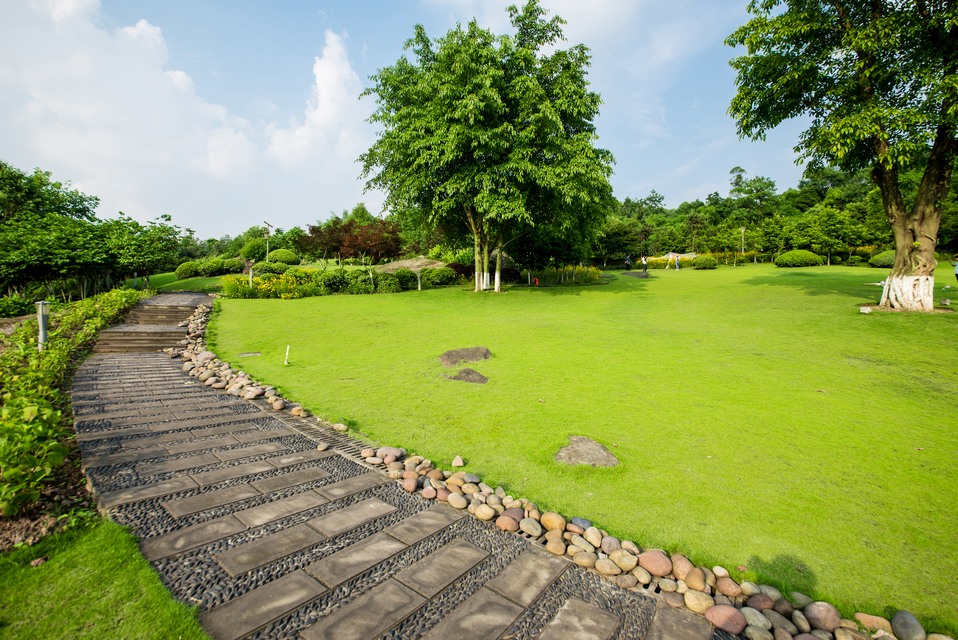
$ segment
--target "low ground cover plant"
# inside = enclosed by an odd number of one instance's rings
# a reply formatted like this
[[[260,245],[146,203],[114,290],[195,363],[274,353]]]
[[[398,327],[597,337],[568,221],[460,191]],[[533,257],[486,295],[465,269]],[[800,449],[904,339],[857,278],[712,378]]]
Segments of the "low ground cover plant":
[[[263,264],[282,264],[278,263],[260,263],[254,266],[254,276],[251,283],[247,276],[227,276],[223,278],[222,296],[228,298],[269,298],[292,299],[339,294],[360,295],[379,293],[395,293],[416,288],[418,281],[416,274],[407,269],[399,269],[396,274],[388,274],[374,269],[366,268],[349,270],[333,269],[323,271],[309,270],[298,267],[286,267],[281,274],[268,273],[256,275]],[[423,287],[439,287],[455,284],[457,280],[455,272],[447,267],[436,269],[422,269],[421,276]]]
[[[10,336],[0,339],[0,401],[0,511],[7,516],[14,514],[25,505],[37,499],[43,482],[64,459],[67,450],[61,441],[69,434],[69,420],[64,416],[68,399],[63,397],[60,390],[76,357],[88,349],[99,330],[110,325],[149,293],[124,289],[117,289],[67,305],[51,314],[48,342],[40,352],[37,348],[38,334],[37,320],[30,319],[20,325]]]

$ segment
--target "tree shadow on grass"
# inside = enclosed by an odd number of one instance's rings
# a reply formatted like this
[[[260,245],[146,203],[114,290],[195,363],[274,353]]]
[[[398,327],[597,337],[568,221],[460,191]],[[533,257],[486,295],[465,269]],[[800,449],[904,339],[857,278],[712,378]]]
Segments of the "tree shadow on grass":
[[[625,278],[625,282],[634,283],[627,288],[610,286],[623,276],[629,276],[628,272],[620,274],[603,274],[602,279],[598,282],[586,284],[570,284],[556,285],[552,284],[535,286],[519,285],[527,289],[535,289],[545,294],[555,296],[577,296],[588,291],[601,291],[605,293],[622,294],[644,290],[648,285],[650,278],[643,278],[637,277]]]
[[[882,281],[887,274],[882,270],[866,271],[859,273],[824,273],[819,271],[790,270],[781,273],[776,272],[772,275],[758,276],[742,281],[746,284],[757,286],[773,286],[799,289],[812,296],[825,295],[843,295],[866,303],[873,301],[877,303],[881,296],[881,287],[875,284]]]
[[[789,555],[778,555],[768,561],[753,555],[749,560],[747,566],[749,571],[755,573],[760,581],[780,588],[786,597],[792,591],[798,591],[813,597],[817,584],[817,578],[808,565],[799,558]]]

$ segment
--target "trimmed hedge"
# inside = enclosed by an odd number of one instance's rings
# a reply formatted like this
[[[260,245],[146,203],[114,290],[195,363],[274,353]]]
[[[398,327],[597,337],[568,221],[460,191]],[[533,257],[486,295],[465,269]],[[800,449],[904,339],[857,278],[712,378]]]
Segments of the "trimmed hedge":
[[[693,261],[693,269],[704,270],[716,269],[718,264],[716,259],[713,255],[698,255]]]
[[[805,250],[792,250],[779,255],[774,262],[777,267],[792,268],[820,266],[823,264],[822,258],[815,253]]]
[[[301,259],[292,251],[288,249],[282,248],[270,252],[267,258],[268,261],[272,263],[281,263],[289,265],[298,265],[301,263]]]
[[[896,250],[888,250],[877,254],[870,259],[868,263],[870,267],[877,268],[889,269],[894,266]]]

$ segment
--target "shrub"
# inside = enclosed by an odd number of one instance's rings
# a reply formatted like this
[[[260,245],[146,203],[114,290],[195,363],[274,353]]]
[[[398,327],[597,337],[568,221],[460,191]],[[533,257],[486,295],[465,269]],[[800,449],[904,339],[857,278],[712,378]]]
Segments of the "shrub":
[[[888,250],[872,256],[868,263],[870,267],[889,269],[894,266],[895,256],[895,250]]]
[[[368,271],[364,270],[355,270],[347,273],[347,285],[344,293],[352,295],[370,294],[374,292],[374,284],[371,282]]]
[[[266,240],[261,238],[256,238],[248,241],[240,250],[240,256],[247,261],[258,261],[263,260],[266,256]]]
[[[198,266],[199,275],[206,277],[210,277],[220,275],[224,273],[224,260],[217,258],[213,258],[200,262]]]
[[[409,290],[417,288],[418,284],[418,279],[415,273],[410,270],[405,268],[401,268],[396,271],[394,275],[402,290]]]
[[[848,262],[850,266],[856,266],[862,263],[862,257],[858,255],[853,255],[849,258]]]
[[[698,255],[693,261],[693,268],[696,269],[702,270],[717,269],[717,260],[713,255]]]
[[[395,275],[386,273],[377,273],[375,277],[377,293],[400,293],[403,289],[398,279]]]
[[[267,258],[268,262],[281,263],[291,265],[298,265],[302,262],[300,259],[292,250],[280,248],[270,252]]]
[[[245,268],[245,264],[244,261],[238,258],[223,259],[223,273],[230,274],[235,274],[242,273]]]
[[[792,268],[795,267],[805,267],[818,266],[822,265],[822,258],[816,254],[806,250],[792,250],[779,255],[775,260],[775,266],[780,267]]]
[[[325,295],[343,292],[348,285],[347,272],[341,269],[319,272],[313,276],[313,281],[319,288],[321,295]]]
[[[289,265],[283,263],[267,262],[263,262],[255,263],[253,267],[254,274],[273,274],[277,275],[285,273],[289,267]]]
[[[28,298],[15,295],[12,296],[0,298],[0,317],[8,318],[31,314],[35,309],[34,303]]]
[[[187,261],[178,266],[175,271],[176,278],[179,280],[183,280],[195,277],[199,274],[199,262],[193,261]]]
[[[227,298],[253,298],[257,297],[256,293],[255,282],[254,287],[250,287],[249,279],[246,277],[234,275],[230,275],[223,278],[222,283],[222,287],[220,295]]]
[[[62,412],[69,399],[59,393],[71,365],[82,351],[88,349],[99,330],[115,322],[123,313],[152,292],[118,289],[73,303],[51,313],[49,340],[42,352],[37,350],[37,321],[26,321],[3,341],[6,348],[0,354],[0,471],[0,511],[6,516],[13,515],[39,497],[44,482],[64,460],[67,450],[61,441],[70,434],[69,424]]]
[[[443,286],[455,284],[457,280],[456,272],[452,269],[448,267],[434,268],[436,269],[426,268],[421,271],[422,282],[432,286]]]

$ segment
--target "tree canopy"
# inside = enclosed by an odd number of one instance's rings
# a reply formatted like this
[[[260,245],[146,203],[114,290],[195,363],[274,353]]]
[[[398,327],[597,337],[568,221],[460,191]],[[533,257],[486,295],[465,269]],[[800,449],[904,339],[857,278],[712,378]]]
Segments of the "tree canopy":
[[[908,3],[889,0],[752,0],[747,8],[754,17],[727,38],[727,45],[746,47],[746,54],[730,61],[737,74],[737,92],[728,111],[736,118],[740,135],[757,140],[790,117],[809,116],[811,124],[801,136],[795,150],[814,164],[831,164],[848,171],[868,167],[881,193],[885,212],[896,238],[896,262],[883,294],[883,303],[899,308],[928,310],[932,305],[934,256],[941,216],[941,204],[948,194],[958,146],[958,4],[951,0],[917,0]],[[902,172],[921,166],[923,176],[910,207],[906,205],[900,180]]]
[[[481,274],[487,271],[490,247],[501,249],[508,243],[543,226],[566,230],[598,226],[610,197],[611,153],[594,147],[596,136],[593,121],[599,112],[600,96],[589,90],[586,75],[590,55],[582,44],[564,50],[554,47],[562,38],[561,17],[547,18],[536,0],[530,0],[522,8],[508,7],[515,35],[496,35],[472,21],[464,29],[461,24],[433,42],[420,24],[406,47],[413,55],[377,72],[364,95],[376,97],[377,106],[369,121],[383,127],[374,144],[361,158],[368,187],[379,187],[387,193],[386,206],[414,217],[428,227],[467,231],[472,235],[476,265],[476,290],[482,288]]]

